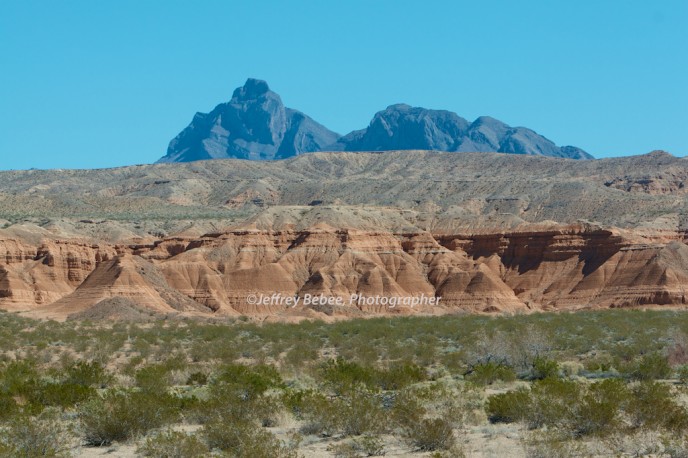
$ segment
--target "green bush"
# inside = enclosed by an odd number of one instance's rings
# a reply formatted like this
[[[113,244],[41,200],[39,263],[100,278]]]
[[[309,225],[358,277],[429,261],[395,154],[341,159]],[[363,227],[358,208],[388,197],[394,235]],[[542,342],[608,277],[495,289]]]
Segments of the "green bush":
[[[284,444],[268,431],[258,428],[253,424],[243,421],[226,421],[217,419],[204,425],[202,432],[209,446],[223,451],[227,456],[241,458],[249,457],[254,458],[297,458],[298,454],[294,447]]]
[[[501,422],[506,423],[518,422],[523,419],[530,408],[530,395],[529,390],[523,388],[516,390],[490,396],[487,401],[486,407],[486,411],[489,421],[493,423]]]
[[[367,434],[355,440],[354,441],[354,446],[356,450],[360,451],[363,455],[368,457],[377,456],[382,456],[385,454],[384,445],[384,441],[379,436]]]
[[[562,379],[547,378],[533,383],[531,390],[531,399],[530,408],[526,411],[525,418],[528,424],[532,428],[538,428],[543,426],[554,427],[566,427],[575,414],[575,408],[579,405],[581,393],[581,388],[576,382],[568,380]]]
[[[612,370],[613,365],[611,357],[605,356],[600,356],[590,359],[586,359],[584,362],[584,369],[589,372],[607,372]]]
[[[61,423],[57,413],[47,411],[38,417],[21,416],[14,418],[7,428],[0,437],[0,455],[8,457],[23,457],[27,458],[42,457],[49,457],[58,458],[72,456],[69,452],[70,446],[70,438],[68,430]]]
[[[190,374],[186,381],[186,385],[192,385],[203,386],[208,383],[208,377],[205,373],[196,371]]]
[[[341,358],[334,360],[330,360],[322,364],[319,371],[320,376],[327,386],[328,386],[336,393],[341,393],[361,384],[370,387],[374,387],[376,378],[375,370],[369,367],[365,367],[355,362],[347,361]]]
[[[33,388],[28,395],[28,401],[41,409],[48,406],[71,407],[88,399],[96,394],[96,390],[91,387],[73,383],[55,383],[45,382],[37,385],[33,385]]]
[[[210,451],[207,445],[195,436],[184,433],[171,430],[159,433],[147,438],[145,442],[137,449],[137,453],[147,457],[160,458],[200,458],[209,456]]]
[[[680,366],[677,370],[677,375],[680,383],[684,385],[688,385],[688,364]]]
[[[297,419],[306,422],[301,428],[301,432],[305,434],[325,434],[330,435],[334,434],[339,430],[340,418],[337,409],[337,401],[330,399],[322,393],[312,390],[306,390],[289,393],[284,399],[284,402],[288,409],[294,414]]]
[[[677,431],[684,431],[688,426],[688,413],[685,407],[678,404],[670,386],[659,382],[644,381],[633,387],[631,391],[631,397],[628,403],[627,410],[632,422],[635,427],[643,427],[653,429],[665,429]]]
[[[590,385],[577,406],[571,419],[573,433],[578,436],[593,434],[609,434],[619,429],[622,422],[622,412],[629,398],[629,391],[623,381],[616,379],[609,379]]]
[[[331,445],[326,449],[336,458],[357,458],[378,456],[382,456],[385,454],[384,445],[384,441],[378,436],[367,435],[349,442],[343,442],[335,445]]]
[[[651,353],[645,355],[638,360],[632,363],[623,370],[624,374],[633,380],[647,381],[652,380],[658,380],[670,378],[673,372],[666,357],[658,353]]]
[[[145,392],[119,391],[111,391],[103,396],[94,398],[81,406],[78,414],[81,424],[86,444],[96,446],[108,445],[114,441],[124,441],[144,434],[151,430],[170,424],[178,420],[179,414],[179,400],[171,395]]]
[[[575,458],[591,456],[584,444],[570,438],[565,435],[559,434],[555,431],[542,432],[540,431],[532,431],[525,436],[522,440],[526,458]]]
[[[516,373],[511,367],[491,362],[476,365],[466,377],[470,381],[479,385],[490,385],[498,381],[502,381],[507,382],[516,380]]]
[[[427,380],[427,374],[425,370],[416,364],[407,362],[391,364],[389,368],[375,371],[375,385],[384,390],[398,390],[410,385]]]
[[[67,383],[89,387],[104,388],[112,381],[112,377],[108,374],[100,363],[96,362],[91,362],[79,361],[67,369]]]
[[[409,427],[420,422],[427,412],[427,402],[421,399],[416,390],[408,389],[408,388],[395,394],[390,414],[390,418],[394,424],[398,425],[403,428]]]
[[[146,366],[136,371],[135,376],[136,385],[143,391],[158,392],[166,390],[169,386],[170,382],[169,377],[169,370],[165,365],[159,364]]]
[[[367,433],[376,433],[381,432],[388,426],[385,421],[386,417],[379,400],[374,393],[360,386],[359,388],[351,390],[345,395],[338,399],[333,404],[338,419],[337,424],[341,432],[345,435],[359,435]]]
[[[357,386],[349,390],[341,396],[330,398],[321,393],[312,390],[289,392],[282,397],[285,406],[300,420],[304,420],[305,424],[301,431],[306,434],[326,434],[331,435],[337,433],[356,436],[364,434],[381,432],[388,427],[383,409],[380,400],[375,393],[362,386]]]
[[[206,399],[195,402],[192,414],[198,422],[204,423],[218,416],[226,419],[237,418],[256,420],[265,426],[274,425],[281,410],[278,400],[266,394],[269,389],[283,386],[281,379],[272,366],[260,366],[256,369],[245,366],[236,365],[226,367],[217,378],[210,383]]]
[[[25,398],[29,396],[39,382],[39,375],[34,363],[30,361],[12,361],[4,366],[0,371],[0,392],[7,395]]]
[[[420,451],[426,451],[447,450],[454,446],[456,441],[451,423],[441,418],[435,418],[429,419],[425,418],[419,422],[409,426],[404,429],[404,437],[414,448]]]
[[[222,367],[217,375],[211,384],[211,390],[218,392],[223,392],[232,391],[236,393],[243,399],[254,399],[264,393],[271,388],[278,388],[283,386],[282,378],[276,368],[272,366],[262,365],[252,366],[252,367],[236,364],[230,364]]]
[[[536,357],[533,362],[531,373],[531,379],[536,380],[542,380],[548,378],[555,378],[559,377],[560,368],[558,362],[539,357]]]
[[[8,393],[0,393],[0,420],[4,420],[10,418],[19,412],[20,408],[16,401],[12,395]]]

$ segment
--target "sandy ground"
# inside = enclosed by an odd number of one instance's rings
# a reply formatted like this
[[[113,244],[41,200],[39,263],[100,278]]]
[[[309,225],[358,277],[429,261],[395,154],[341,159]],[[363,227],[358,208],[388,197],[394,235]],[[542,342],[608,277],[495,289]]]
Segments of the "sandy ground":
[[[467,457],[474,458],[512,457],[517,458],[526,456],[520,443],[521,427],[517,425],[496,425],[486,424],[484,425],[467,427],[460,435],[459,441]],[[310,435],[303,438],[299,451],[304,458],[331,457],[335,455],[328,448],[348,441],[350,439],[343,439]],[[104,447],[77,447],[72,450],[75,457],[109,457],[113,458],[136,457],[137,444],[114,444]],[[385,447],[385,457],[423,457],[432,456],[430,452],[414,452],[398,437],[391,435],[384,435]],[[290,433],[294,431],[293,427],[283,427],[267,428],[282,440],[287,441]],[[198,425],[182,425],[175,429],[190,432],[200,429]]]

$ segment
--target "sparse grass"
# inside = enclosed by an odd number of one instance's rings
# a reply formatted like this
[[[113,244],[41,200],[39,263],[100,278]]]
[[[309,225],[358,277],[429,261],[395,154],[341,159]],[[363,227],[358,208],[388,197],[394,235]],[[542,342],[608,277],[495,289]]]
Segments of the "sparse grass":
[[[459,454],[465,425],[495,428],[510,427],[496,423],[521,423],[532,428],[530,441],[522,443],[529,456],[565,456],[586,441],[611,441],[612,434],[634,438],[644,431],[681,453],[681,432],[688,428],[685,395],[688,372],[684,352],[688,314],[674,311],[612,311],[507,316],[404,317],[336,322],[305,321],[297,324],[254,323],[249,320],[199,321],[180,319],[135,323],[39,322],[0,312],[0,441],[7,447],[20,446],[16,425],[27,425],[27,419],[59,436],[57,456],[70,449],[60,445],[78,441],[93,445],[138,441],[139,453],[149,456],[197,456],[214,453],[232,457],[238,440],[250,456],[294,456],[296,449],[270,432],[283,429],[343,444],[338,452],[362,456],[382,452],[388,436],[403,437],[408,451]],[[194,432],[175,432],[180,424],[194,425]]]

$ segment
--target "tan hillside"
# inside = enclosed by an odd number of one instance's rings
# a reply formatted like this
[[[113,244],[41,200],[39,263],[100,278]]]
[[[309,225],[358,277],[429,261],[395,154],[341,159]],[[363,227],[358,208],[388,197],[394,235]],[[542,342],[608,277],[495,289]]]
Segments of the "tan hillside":
[[[684,244],[688,161],[660,152],[638,157],[585,161],[484,153],[403,152],[381,153],[310,153],[286,161],[264,162],[225,160],[90,170],[13,171],[0,173],[0,253],[0,307],[33,315],[63,319],[72,316],[115,317],[118,304],[134,316],[140,309],[156,314],[223,316],[243,314],[266,318],[293,319],[306,316],[341,317],[396,313],[507,312],[598,307],[684,305],[688,265],[688,247]],[[395,306],[376,304],[317,305],[253,304],[246,301],[251,294],[278,294],[284,297],[326,296],[350,299],[351,295],[394,297],[441,297],[439,305]]]

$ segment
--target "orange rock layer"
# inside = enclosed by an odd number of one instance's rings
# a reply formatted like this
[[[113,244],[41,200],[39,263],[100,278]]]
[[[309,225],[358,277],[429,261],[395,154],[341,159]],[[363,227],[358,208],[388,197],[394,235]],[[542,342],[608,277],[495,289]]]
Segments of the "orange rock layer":
[[[678,233],[652,238],[582,226],[567,226],[554,229],[498,233],[435,235],[428,233],[400,234],[316,228],[306,231],[269,231],[247,230],[210,234],[197,239],[167,238],[150,245],[94,245],[71,240],[51,241],[36,247],[18,240],[0,240],[0,308],[59,319],[83,312],[110,298],[123,298],[153,312],[204,315],[309,316],[358,316],[404,313],[509,312],[660,305],[685,305],[688,280],[688,248]],[[319,296],[343,299],[338,303],[327,302],[304,305],[304,298]],[[438,303],[402,304],[401,298],[437,298]],[[355,303],[352,295],[377,299]],[[398,304],[390,305],[390,298],[397,298]]]

